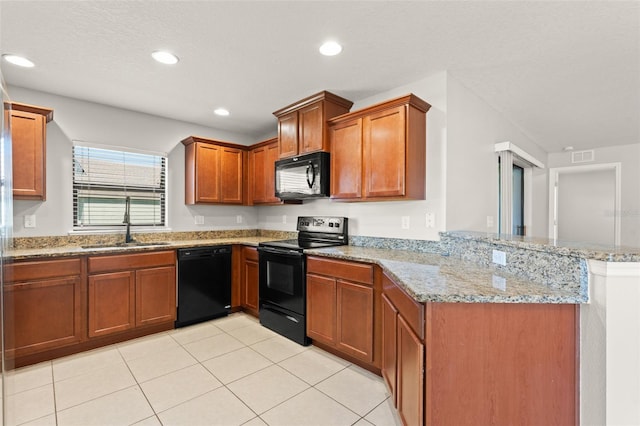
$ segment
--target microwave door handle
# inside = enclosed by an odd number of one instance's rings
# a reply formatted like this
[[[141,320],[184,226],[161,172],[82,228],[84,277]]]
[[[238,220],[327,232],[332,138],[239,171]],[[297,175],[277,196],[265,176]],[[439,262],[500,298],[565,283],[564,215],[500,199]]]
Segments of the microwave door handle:
[[[314,163],[309,163],[306,170],[306,177],[308,185],[310,189],[312,188],[316,178],[315,168],[313,164]],[[309,173],[310,169],[312,172],[312,177],[310,180],[309,176]]]

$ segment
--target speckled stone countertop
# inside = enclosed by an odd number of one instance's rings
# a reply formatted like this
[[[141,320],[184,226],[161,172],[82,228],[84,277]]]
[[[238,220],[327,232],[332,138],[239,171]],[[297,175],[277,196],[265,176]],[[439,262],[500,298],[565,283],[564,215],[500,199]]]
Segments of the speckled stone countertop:
[[[256,246],[262,242],[295,238],[298,234],[294,232],[250,229],[222,230],[136,233],[132,235],[135,241],[146,245],[119,246],[124,240],[124,234],[80,234],[59,236],[26,237],[10,239],[12,247],[4,253],[6,260],[24,260],[40,258],[116,254],[129,252],[152,251],[166,249],[175,249],[218,245],[237,244]]]
[[[98,247],[83,248],[82,246],[67,246],[38,248],[16,249],[12,249],[6,252],[6,258],[10,260],[21,260],[37,258],[65,257],[70,256],[81,256],[113,254],[128,252],[155,251],[165,249],[174,249],[220,245],[237,244],[256,246],[261,242],[271,241],[278,238],[270,237],[247,236],[243,237],[188,240],[162,241],[158,242],[159,244],[140,246],[121,247],[109,245]]]
[[[587,303],[587,299],[579,293],[540,284],[490,267],[480,266],[471,262],[437,254],[408,251],[348,246],[341,246],[321,249],[304,250],[308,254],[354,261],[360,261],[379,264],[395,282],[401,286],[418,302],[506,303],[532,303],[571,304]]]
[[[610,246],[587,243],[581,243],[548,239],[549,238],[531,237],[526,237],[514,235],[508,235],[467,231],[452,231],[448,232],[444,232],[440,235],[447,237],[473,241],[483,241],[487,243],[499,244],[516,248],[521,248],[572,257],[610,262],[640,262],[640,247]]]

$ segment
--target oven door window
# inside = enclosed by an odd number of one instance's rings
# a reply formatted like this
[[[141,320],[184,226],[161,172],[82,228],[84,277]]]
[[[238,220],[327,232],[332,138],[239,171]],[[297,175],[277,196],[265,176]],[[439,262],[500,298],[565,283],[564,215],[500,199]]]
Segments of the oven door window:
[[[306,284],[305,275],[305,259],[303,255],[290,255],[259,251],[259,290],[260,300],[271,303],[286,309],[302,314],[304,313],[306,293],[305,288]]]
[[[267,275],[266,284],[269,289],[275,291],[286,294],[291,296],[295,295],[294,289],[295,273],[295,265],[279,263],[275,261],[267,261]]]

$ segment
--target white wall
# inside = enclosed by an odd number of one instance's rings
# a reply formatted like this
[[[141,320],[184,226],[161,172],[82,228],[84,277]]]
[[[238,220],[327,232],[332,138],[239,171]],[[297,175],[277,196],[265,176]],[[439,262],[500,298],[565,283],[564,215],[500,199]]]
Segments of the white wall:
[[[557,153],[549,153],[548,158],[548,168],[577,166],[595,164],[621,163],[621,208],[620,215],[621,245],[625,246],[640,247],[640,143],[594,149],[594,162],[574,164],[571,163],[571,153],[567,152]]]
[[[72,166],[71,161],[72,139],[115,146],[124,146],[151,151],[168,153],[168,225],[173,231],[255,228],[257,224],[257,211],[250,207],[208,206],[184,206],[184,148],[180,141],[191,135],[195,135],[244,144],[257,142],[244,135],[226,132],[189,123],[135,112],[17,87],[11,86],[7,89],[13,101],[45,106],[54,109],[54,120],[47,125],[47,162],[46,166],[47,198],[46,202],[14,200],[14,237],[60,235],[66,235],[72,228]],[[36,228],[23,228],[23,215],[36,214]],[[194,225],[194,215],[205,215],[205,225]],[[243,224],[236,224],[236,215],[242,215]]]
[[[546,159],[546,152],[496,110],[465,87],[449,73],[447,80],[447,155],[446,178],[446,221],[448,230],[464,230],[498,232],[498,169],[497,156],[494,151],[494,144],[498,142],[510,141],[538,159]],[[546,171],[535,168],[533,172],[533,224],[527,235],[536,236],[546,235],[547,208],[546,193]],[[493,217],[493,226],[487,227],[487,216]]]
[[[329,215],[350,217],[349,234],[353,235],[433,240],[439,239],[438,232],[445,230],[445,188],[444,173],[446,165],[446,128],[447,124],[446,111],[446,73],[442,72],[366,99],[355,100],[351,111],[355,111],[383,101],[411,93],[416,95],[432,105],[427,114],[427,129],[426,200],[412,201],[366,202],[345,202],[323,199],[319,200],[305,201],[303,205],[265,206],[259,208],[259,226],[263,229],[284,230],[291,231],[295,230],[295,221],[298,215]],[[426,228],[425,220],[427,211],[435,214],[435,228]],[[401,229],[401,216],[410,216],[410,229]],[[283,214],[287,222],[283,224]]]
[[[615,198],[616,176],[615,170],[608,169],[588,172],[572,173],[561,173],[558,180],[557,235],[558,240],[586,242],[613,246],[615,242],[615,234],[614,217],[612,213],[615,209]]]

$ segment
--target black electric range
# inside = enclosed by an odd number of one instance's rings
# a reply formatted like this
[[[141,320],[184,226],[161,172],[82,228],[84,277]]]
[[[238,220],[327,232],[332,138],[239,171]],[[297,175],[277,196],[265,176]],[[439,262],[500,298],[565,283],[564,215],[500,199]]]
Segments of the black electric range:
[[[300,216],[297,222],[298,238],[260,243],[258,248],[259,256],[259,272],[260,320],[261,324],[298,343],[306,346],[310,342],[306,334],[306,257],[303,250],[308,249],[344,245],[348,244],[348,218],[321,216]]]

